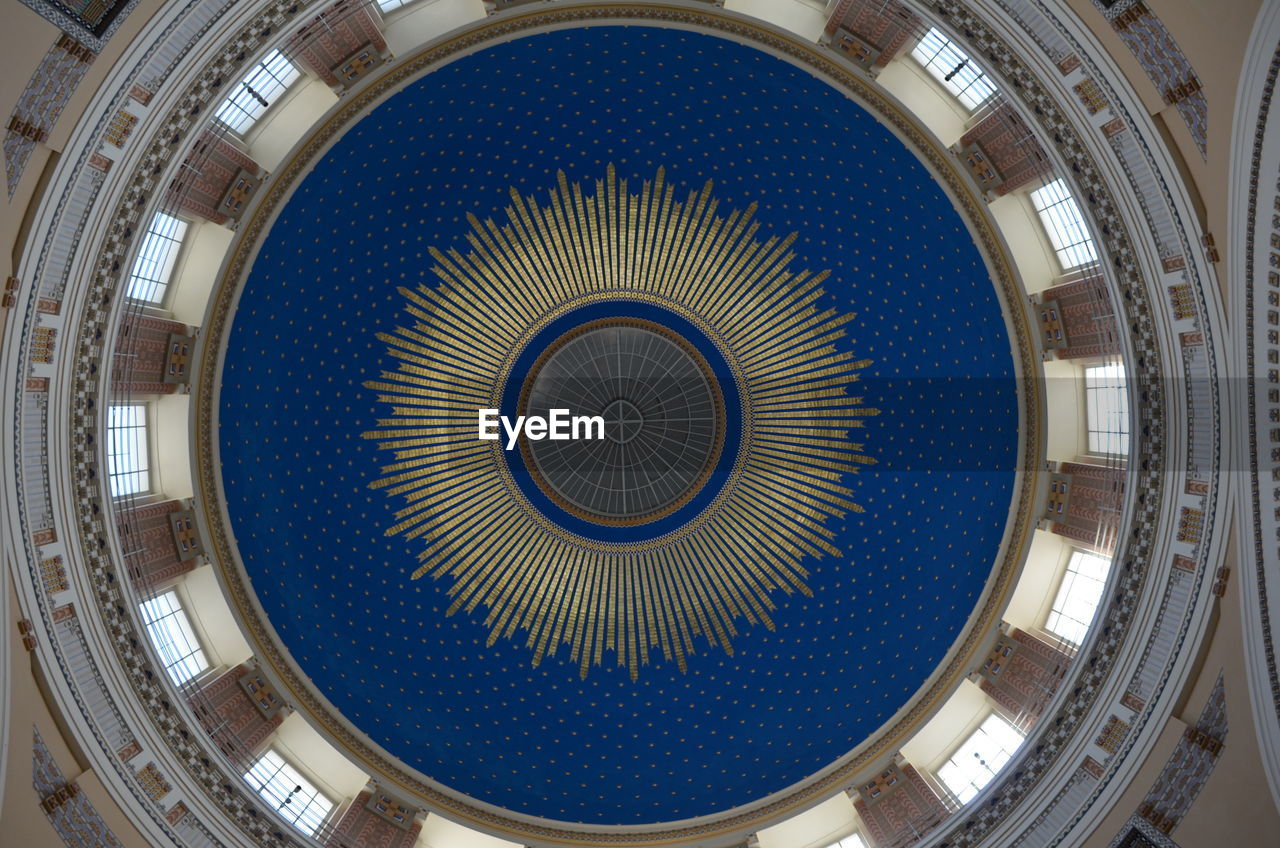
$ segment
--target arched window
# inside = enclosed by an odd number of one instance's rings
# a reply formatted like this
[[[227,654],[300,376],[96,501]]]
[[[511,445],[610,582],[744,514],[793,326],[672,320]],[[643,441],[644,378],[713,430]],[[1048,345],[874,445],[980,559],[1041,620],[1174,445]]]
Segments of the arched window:
[[[308,836],[314,835],[336,804],[305,778],[273,748],[267,750],[244,775],[244,780],[254,788],[265,802],[269,804],[296,829]]]
[[[920,39],[911,54],[926,70],[967,108],[972,111],[996,93],[997,89],[983,69],[966,54],[961,51],[937,28],[932,28]]]
[[[215,118],[237,133],[243,135],[267,110],[277,97],[287,89],[300,75],[300,71],[278,50],[273,50],[257,63],[243,79],[239,81],[215,113]]]
[[[175,684],[181,685],[210,667],[199,641],[175,591],[168,591],[142,603],[140,610],[147,633]]]
[[[1024,737],[1006,720],[992,712],[938,771],[938,777],[963,805],[970,800],[995,777],[1022,743]]]
[[[112,405],[108,411],[108,429],[107,460],[110,495],[115,498],[150,491],[149,454],[147,408],[146,404]]]

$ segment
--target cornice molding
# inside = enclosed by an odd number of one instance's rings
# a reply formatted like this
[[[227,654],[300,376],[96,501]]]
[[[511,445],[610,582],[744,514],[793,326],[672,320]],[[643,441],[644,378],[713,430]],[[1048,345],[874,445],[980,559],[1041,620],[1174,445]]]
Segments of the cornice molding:
[[[1273,799],[1280,807],[1280,681],[1270,602],[1280,595],[1280,521],[1280,492],[1274,486],[1277,463],[1272,450],[1276,429],[1269,416],[1276,407],[1260,384],[1264,367],[1280,354],[1280,345],[1271,339],[1280,324],[1274,318],[1277,287],[1264,280],[1277,265],[1271,243],[1280,229],[1274,224],[1275,204],[1280,202],[1280,130],[1270,113],[1280,73],[1280,3],[1266,1],[1260,11],[1244,57],[1235,106],[1228,211],[1227,256],[1239,259],[1229,263],[1230,312],[1236,329],[1232,360],[1240,370],[1232,376],[1231,420],[1236,426],[1237,442],[1232,458],[1239,500],[1237,514],[1241,542],[1239,591],[1244,621],[1245,662],[1260,757]]]

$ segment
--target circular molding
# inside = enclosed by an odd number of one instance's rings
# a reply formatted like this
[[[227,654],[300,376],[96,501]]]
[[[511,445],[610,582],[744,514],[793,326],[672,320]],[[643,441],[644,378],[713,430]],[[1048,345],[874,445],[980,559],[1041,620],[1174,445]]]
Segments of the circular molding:
[[[603,444],[524,440],[520,452],[536,484],[562,509],[599,524],[625,526],[639,524],[670,515],[684,505],[706,484],[720,457],[725,427],[722,388],[704,357],[688,341],[654,321],[628,318],[594,320],[555,339],[533,364],[521,389],[517,414],[548,415],[554,408],[603,419]],[[641,490],[639,503],[627,504],[627,489],[611,482],[628,473],[644,473],[648,482]],[[665,441],[676,444],[676,455],[664,457],[658,450]],[[587,470],[586,475],[565,468],[568,461]],[[566,451],[576,447],[575,455],[566,459]]]
[[[886,125],[920,158],[951,197],[984,258],[1002,304],[1014,349],[1014,366],[1019,376],[1041,373],[1020,284],[983,201],[954,158],[896,104],[829,53],[749,21],[712,11],[657,4],[626,6],[582,4],[511,14],[480,23],[406,58],[344,100],[292,153],[240,224],[206,314],[193,395],[198,505],[209,540],[208,546],[233,609],[257,655],[308,720],[382,785],[392,786],[438,811],[500,836],[535,844],[596,845],[662,844],[706,840],[718,845],[765,827],[818,802],[879,768],[957,687],[975,663],[975,655],[990,642],[1027,551],[1044,448],[1039,380],[1020,379],[1018,468],[1011,512],[992,576],[960,639],[912,702],[866,743],[801,784],[720,814],[654,826],[577,826],[513,813],[461,796],[403,767],[339,715],[298,670],[261,610],[228,532],[216,442],[219,375],[232,314],[257,247],[295,185],[351,123],[405,85],[436,66],[487,45],[543,29],[617,23],[642,23],[693,29],[743,42],[800,66],[857,101]]]

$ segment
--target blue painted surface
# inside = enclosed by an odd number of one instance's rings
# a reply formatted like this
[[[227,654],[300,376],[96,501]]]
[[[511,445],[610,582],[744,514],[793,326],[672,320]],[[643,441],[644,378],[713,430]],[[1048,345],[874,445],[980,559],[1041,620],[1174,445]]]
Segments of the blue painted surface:
[[[235,318],[223,379],[220,435],[224,481],[234,533],[255,590],[278,632],[305,673],[351,721],[403,762],[455,790],[514,811],[570,822],[633,825],[718,812],[785,788],[826,766],[873,732],[915,693],[958,635],[990,572],[1012,495],[1017,418],[1010,345],[994,290],[962,221],[924,168],[888,131],[846,97],[778,59],[714,36],[640,27],[607,27],[541,34],[487,49],[446,66],[410,86],[351,129],[302,184],[265,240]],[[394,367],[373,333],[403,323],[397,286],[431,279],[428,246],[465,248],[466,213],[501,218],[509,186],[544,196],[561,168],[571,181],[600,179],[609,163],[637,185],[663,165],[681,193],[713,179],[724,210],[758,202],[763,237],[798,231],[796,266],[832,270],[823,305],[856,313],[847,346],[875,363],[863,372],[862,393],[883,412],[859,436],[878,463],[849,481],[865,511],[836,527],[846,558],[808,561],[813,598],[776,594],[775,631],[752,627],[735,639],[732,658],[702,644],[683,675],[671,662],[647,666],[636,683],[609,661],[580,681],[576,664],[560,654],[534,669],[522,642],[486,645],[482,614],[446,616],[446,583],[409,580],[418,546],[383,534],[398,503],[366,488],[386,459],[360,433],[373,427],[379,410],[364,381]]]

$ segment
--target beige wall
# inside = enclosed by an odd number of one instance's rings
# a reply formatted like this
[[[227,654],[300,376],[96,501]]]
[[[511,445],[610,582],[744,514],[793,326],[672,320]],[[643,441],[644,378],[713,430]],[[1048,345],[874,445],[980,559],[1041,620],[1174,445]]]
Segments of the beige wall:
[[[400,56],[409,55],[420,46],[449,31],[484,18],[486,14],[482,0],[422,0],[409,6],[389,13],[385,23],[385,33],[388,46],[393,55]]]
[[[1049,613],[1072,550],[1067,538],[1046,530],[1035,530],[1027,558],[1003,619],[1012,626],[1024,630],[1041,627]]]
[[[1205,787],[1171,837],[1182,848],[1251,848],[1277,844],[1280,827],[1280,814],[1273,803],[1259,757],[1244,667],[1238,580],[1247,579],[1250,564],[1237,562],[1234,540],[1225,562],[1233,569],[1218,615],[1206,640],[1198,674],[1184,690],[1174,715],[1166,724],[1158,744],[1112,810],[1086,844],[1084,848],[1106,848],[1142,802],[1163,769],[1185,729],[1196,724],[1219,674],[1223,674],[1228,725],[1225,747]]]
[[[252,658],[252,651],[241,633],[211,565],[202,565],[185,576],[177,587],[182,604],[197,632],[212,667],[234,667]]]
[[[41,182],[41,176],[54,154],[62,149],[81,114],[114,64],[136,35],[163,4],[164,0],[140,0],[137,5],[93,62],[51,132],[47,143],[37,146],[26,166],[21,180],[12,198],[0,193],[5,202],[0,202],[0,243],[9,247],[0,263],[0,274],[7,276],[13,273],[21,246],[18,242],[24,218]],[[3,11],[3,72],[0,76],[0,118],[6,122],[37,66],[61,34],[56,28],[17,0],[0,0]]]
[[[757,835],[760,848],[823,848],[855,831],[858,825],[858,817],[850,797],[844,793],[839,794],[777,825],[761,830]]]
[[[5,707],[9,712],[9,758],[0,821],[0,844],[28,848],[63,845],[41,809],[32,781],[33,731],[38,730],[66,779],[76,782],[111,830],[129,848],[147,848],[149,843],[131,824],[107,793],[100,779],[74,751],[41,695],[32,664],[32,656],[26,652],[16,634],[11,634],[9,657],[2,658],[9,664],[11,679],[11,699]],[[13,621],[21,618],[16,597],[5,578],[5,603],[9,604]]]
[[[935,772],[993,711],[993,703],[977,685],[966,679],[939,710],[901,749],[902,756],[920,771]]]
[[[896,98],[937,137],[943,146],[948,146],[958,141],[963,134],[970,115],[959,102],[931,78],[926,71],[905,52],[888,64],[877,77],[877,83]]]

